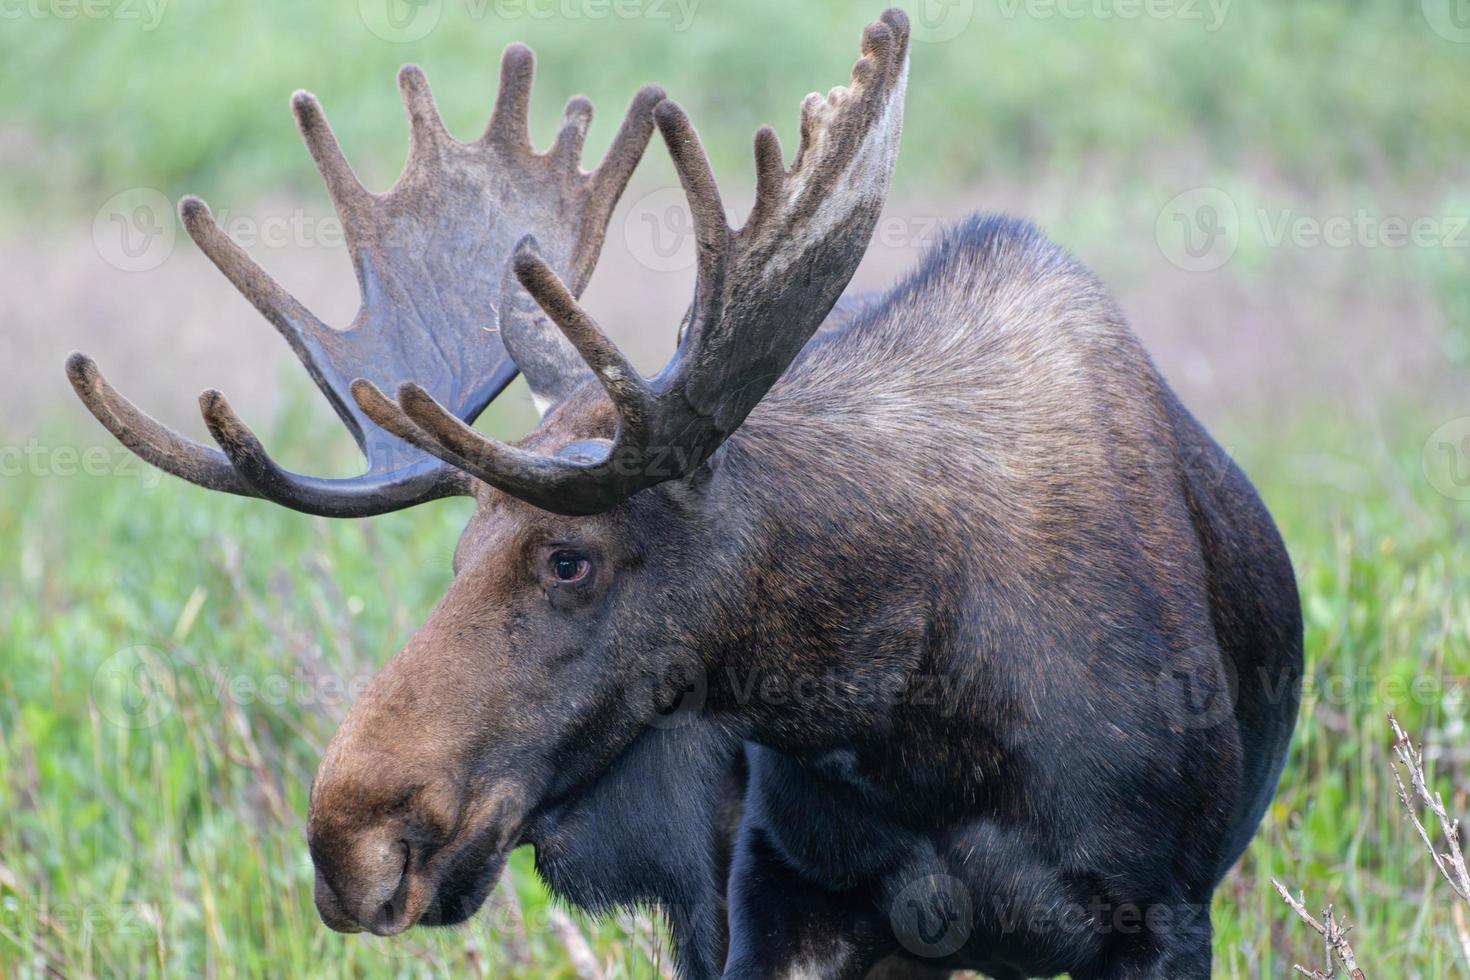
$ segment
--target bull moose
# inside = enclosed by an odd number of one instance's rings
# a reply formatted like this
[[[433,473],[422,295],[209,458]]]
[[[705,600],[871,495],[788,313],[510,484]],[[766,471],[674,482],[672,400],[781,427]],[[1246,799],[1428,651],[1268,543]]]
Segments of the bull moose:
[[[639,91],[603,162],[589,173],[578,165],[592,107],[573,98],[551,150],[535,153],[527,132],[532,53],[508,47],[488,129],[469,145],[446,134],[422,72],[409,65],[398,76],[412,134],[407,166],[391,190],[375,195],[358,183],[312,95],[293,97],[294,115],[343,223],[363,302],[349,330],[328,328],[260,269],[193,197],[181,202],[181,220],[196,244],[286,338],[363,450],[368,471],[354,479],[308,478],[278,466],[217,390],[199,399],[216,451],[171,432],[117,393],[85,354],[69,358],[69,379],[96,418],[141,457],[193,483],[329,517],[366,517],[457,493],[476,498],[443,600],[352,706],[323,756],[310,796],[308,834],[319,914],[332,929],[386,934],[465,921],[483,902],[513,848],[528,843],[552,892],[590,911],[643,903],[663,909],[682,977],[935,977],[970,968],[998,977],[1177,978],[1209,976],[1211,893],[1247,845],[1278,781],[1297,711],[1303,629],[1293,571],[1271,518],[1246,478],[1173,394],[1096,278],[1025,223],[991,216],[960,221],[888,292],[843,296],[871,238],[897,157],[908,71],[909,21],[895,9],[865,29],[850,85],[803,102],[800,147],[789,168],[772,129],[755,134],[755,205],[735,231],[687,114],[654,86]],[[580,305],[614,207],[657,127],[689,201],[697,243],[697,285],[670,363],[652,379],[638,372]],[[531,436],[505,444],[469,427],[519,370],[543,414]]]

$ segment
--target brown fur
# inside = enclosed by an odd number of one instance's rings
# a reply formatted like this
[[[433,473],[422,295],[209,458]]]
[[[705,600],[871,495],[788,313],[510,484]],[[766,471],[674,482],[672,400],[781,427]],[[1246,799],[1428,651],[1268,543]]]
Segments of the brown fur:
[[[891,870],[914,861],[977,877],[978,892],[1023,907],[1035,889],[1062,889],[1083,868],[1107,881],[1109,902],[1203,902],[1254,826],[1289,733],[1300,659],[1299,615],[1281,545],[1249,487],[1176,401],[1106,295],[1086,272],[1024,226],[992,219],[954,231],[913,277],[838,329],[821,334],[700,472],[636,495],[604,515],[556,518],[487,487],[455,558],[459,576],[431,620],[357,703],[324,762],[313,796],[312,848],[327,879],[357,877],[381,832],[335,819],[422,829],[404,886],[409,904],[439,885],[436,852],[483,852],[488,868],[552,808],[591,790],[646,729],[627,692],[641,679],[692,670],[709,681],[704,717],[814,774],[797,789],[782,762],[759,761],[739,836],[776,839],[802,874],[882,906]],[[588,384],[551,413],[524,447],[541,451],[610,432],[615,418],[602,391]],[[1204,728],[1179,725],[1159,676],[1175,670],[1222,698],[1232,685],[1254,697]],[[952,861],[941,841],[1002,833],[988,860],[1037,864],[1032,885]],[[594,558],[595,585],[569,592],[545,580],[546,549],[571,542]],[[886,948],[866,934],[863,915],[843,913],[858,934],[797,949],[841,949],[843,962],[872,963]],[[946,680],[949,700],[939,705],[859,696],[929,676]],[[1079,960],[1120,955],[1109,938],[1080,933],[1067,939]],[[454,816],[488,794],[496,803],[494,827]],[[801,814],[830,805],[850,814],[850,823],[810,823]],[[391,932],[426,910],[411,903],[381,922]],[[1146,839],[1155,855],[1143,866],[1136,847]],[[967,965],[996,967],[978,948]],[[771,696],[807,688],[809,698]]]

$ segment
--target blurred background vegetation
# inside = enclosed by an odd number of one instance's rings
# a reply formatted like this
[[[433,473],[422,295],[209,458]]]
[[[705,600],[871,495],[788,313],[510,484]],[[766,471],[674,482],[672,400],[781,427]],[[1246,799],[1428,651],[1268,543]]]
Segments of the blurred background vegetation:
[[[18,0],[0,5],[0,840],[0,975],[414,975],[569,976],[565,926],[520,853],[505,889],[464,929],[387,941],[334,935],[317,923],[302,829],[310,774],[351,692],[421,621],[446,583],[463,500],[361,522],[328,522],[192,488],[128,460],[70,396],[60,362],[72,346],[94,352],[120,388],[186,432],[203,437],[191,397],[206,384],[222,386],[292,466],[346,475],[358,464],[349,441],[271,331],[155,206],[143,252],[117,251],[115,219],[196,192],[259,236],[256,256],[330,322],[347,322],[356,300],[342,245],[285,105],[296,87],[315,91],[366,184],[386,188],[406,156],[392,73],[406,60],[425,66],[451,132],[468,139],[484,125],[503,44],[526,40],[540,56],[532,135],[548,143],[566,97],[584,91],[599,107],[588,156],[604,148],[634,87],[655,80],[690,109],[736,210],[750,191],[749,134],[770,121],[793,150],[800,96],[845,81],[861,28],[881,10],[846,0],[344,0],[323,4],[181,0]],[[892,202],[858,284],[876,289],[900,274],[944,222],[979,207],[1030,215],[1105,278],[1175,386],[1258,483],[1291,546],[1306,609],[1309,685],[1290,764],[1258,839],[1216,898],[1218,975],[1281,978],[1318,948],[1270,890],[1274,875],[1349,918],[1360,961],[1371,977],[1464,977],[1448,887],[1437,879],[1392,793],[1387,712],[1430,745],[1429,763],[1452,811],[1469,813],[1470,518],[1470,16],[1461,0],[913,0],[917,28],[905,140]],[[664,357],[693,276],[657,235],[680,233],[666,156],[655,144],[621,206],[587,301],[650,369]],[[572,916],[610,977],[666,974],[647,916],[595,922]],[[515,435],[532,418],[518,390],[488,413],[481,428]],[[1394,245],[1395,221],[1424,233]]]

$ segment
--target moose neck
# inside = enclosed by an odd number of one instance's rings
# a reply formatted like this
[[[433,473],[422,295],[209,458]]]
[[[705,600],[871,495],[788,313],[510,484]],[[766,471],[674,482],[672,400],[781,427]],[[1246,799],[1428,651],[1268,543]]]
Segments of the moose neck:
[[[949,676],[943,623],[957,613],[965,570],[963,557],[939,552],[934,543],[944,538],[942,501],[918,501],[909,486],[874,473],[910,462],[871,452],[872,443],[886,439],[869,412],[830,389],[815,392],[809,381],[846,356],[841,342],[818,343],[797,364],[719,452],[709,490],[709,512],[718,516],[722,572],[713,601],[721,608],[718,635],[707,639],[711,707],[736,720],[751,739],[793,753],[821,752],[872,736],[875,714],[913,696],[915,683]],[[934,574],[914,575],[914,567],[928,562]]]

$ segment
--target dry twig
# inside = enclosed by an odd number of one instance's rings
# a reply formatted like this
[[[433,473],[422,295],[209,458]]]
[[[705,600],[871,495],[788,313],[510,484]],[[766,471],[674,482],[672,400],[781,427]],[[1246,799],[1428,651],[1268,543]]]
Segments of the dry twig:
[[[1389,718],[1395,738],[1393,747],[1397,762],[1393,768],[1399,798],[1420,838],[1428,851],[1436,868],[1463,902],[1470,906],[1470,877],[1461,843],[1459,820],[1450,818],[1439,793],[1430,791],[1424,769],[1422,749],[1417,749],[1391,713]],[[1462,953],[1470,965],[1470,930],[1464,908],[1457,904],[1454,909],[1454,920]],[[1438,850],[1419,815],[1416,801],[1437,820],[1444,839],[1445,851]],[[1407,787],[1400,772],[1400,765],[1409,778]]]
[[[578,980],[604,980],[604,976],[593,951],[574,920],[562,908],[552,905],[548,910],[550,925],[564,946],[570,964]]]
[[[528,969],[533,961],[522,908],[509,873],[503,873],[491,897],[491,917],[498,927],[497,934],[506,956],[513,968],[520,970]]]
[[[1346,937],[1351,927],[1344,923],[1339,924],[1330,905],[1325,908],[1320,921],[1309,913],[1304,906],[1304,896],[1294,899],[1284,885],[1273,878],[1272,882],[1280,896],[1296,914],[1322,937],[1324,944],[1324,961],[1322,969],[1308,969],[1300,965],[1293,965],[1296,972],[1313,980],[1332,980],[1337,976],[1334,964],[1334,957],[1347,970],[1350,980],[1365,980],[1365,976],[1357,965],[1354,952]]]

